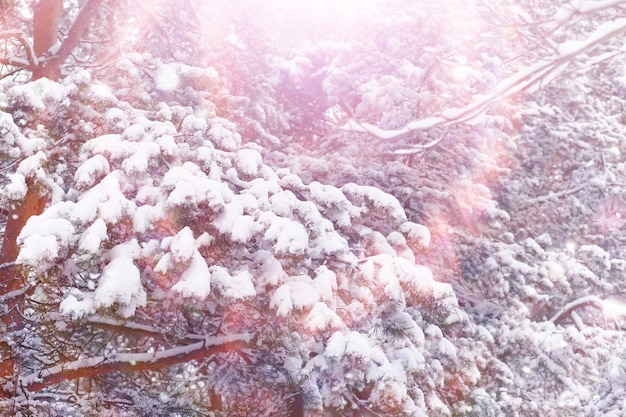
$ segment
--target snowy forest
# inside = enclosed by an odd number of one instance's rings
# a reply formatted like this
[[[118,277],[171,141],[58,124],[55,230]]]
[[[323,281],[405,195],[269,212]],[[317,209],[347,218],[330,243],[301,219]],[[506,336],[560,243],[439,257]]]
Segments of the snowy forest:
[[[626,174],[626,0],[0,0],[0,416],[267,417],[465,417],[626,416]]]

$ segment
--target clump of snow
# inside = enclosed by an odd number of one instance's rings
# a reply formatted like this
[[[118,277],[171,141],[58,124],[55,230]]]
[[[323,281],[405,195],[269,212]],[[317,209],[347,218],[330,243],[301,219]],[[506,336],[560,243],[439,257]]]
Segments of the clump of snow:
[[[278,315],[283,316],[290,314],[293,309],[300,310],[314,305],[320,301],[320,295],[312,284],[312,280],[307,276],[301,276],[299,277],[294,277],[289,281],[282,285],[275,291],[270,303],[270,307],[276,309]]]
[[[307,329],[313,333],[326,330],[330,328],[336,329],[345,327],[344,323],[334,310],[329,307],[325,302],[316,302],[313,306],[305,319],[305,325]]]
[[[108,253],[107,257],[109,261],[103,270],[98,282],[94,295],[94,304],[95,308],[107,308],[115,305],[119,314],[125,317],[130,317],[135,314],[136,308],[145,306],[147,301],[147,296],[142,284],[141,279],[140,272],[134,262],[134,258],[138,257],[141,248],[135,239],[125,243],[114,246]]]
[[[228,127],[230,123],[224,119],[215,118],[211,127],[208,132],[213,141],[214,145],[219,149],[227,151],[235,151],[241,144],[241,136],[236,132],[234,128],[232,130]]]
[[[122,134],[123,138],[129,141],[134,142],[138,142],[142,140],[146,134],[143,124],[137,123],[126,128]]]
[[[96,154],[81,164],[76,170],[74,177],[74,186],[78,189],[86,189],[92,187],[97,181],[101,179],[109,173],[110,173],[110,168],[108,160],[103,155]]]
[[[123,161],[122,166],[123,171],[128,175],[135,175],[147,172],[148,166],[148,156],[141,150],[139,150]]]
[[[236,165],[239,172],[247,176],[257,176],[262,166],[262,159],[261,155],[258,151],[251,149],[241,149],[237,151],[236,158]]]
[[[553,260],[548,260],[543,263],[543,265],[546,269],[548,277],[553,283],[563,283],[567,281],[567,277],[565,268],[559,263]]]
[[[221,294],[226,297],[236,299],[241,299],[250,298],[256,296],[256,292],[254,288],[252,275],[247,271],[241,271],[231,276],[229,272],[225,268],[218,266],[212,266],[210,269],[212,282]]]
[[[192,297],[205,298],[210,294],[211,280],[211,274],[205,260],[204,259],[197,249],[194,249],[190,264],[189,265],[182,274],[180,280],[171,289],[180,293],[185,297]]]
[[[318,258],[322,258],[330,256],[336,256],[341,258],[346,262],[351,262],[356,260],[355,256],[350,251],[349,245],[346,239],[334,230],[324,230],[315,238],[310,242],[310,254]]]
[[[8,174],[9,179],[9,183],[5,187],[5,196],[12,200],[21,200],[26,196],[28,189],[24,175],[18,173]]]
[[[195,245],[195,241],[192,230],[186,225],[182,230],[177,233],[172,240],[170,246],[171,253],[175,261],[183,263],[188,262],[193,256],[196,248]]]
[[[260,286],[272,286],[276,285],[281,281],[285,274],[285,273],[281,264],[270,251],[259,250],[255,252],[254,261],[258,264],[259,274],[257,277],[257,284]]]
[[[163,91],[172,91],[176,89],[180,83],[180,78],[174,66],[161,64],[157,69],[155,80],[156,84],[156,88]]]
[[[328,340],[324,352],[324,356],[337,361],[342,358],[346,350],[346,344],[345,335],[340,331],[335,331]]]
[[[101,219],[97,218],[94,223],[83,232],[79,241],[79,250],[87,253],[94,254],[98,253],[102,242],[106,240],[108,236],[106,223]]]
[[[42,181],[46,180],[46,174],[43,168],[44,164],[47,160],[47,155],[42,151],[40,151],[35,154],[26,158],[20,162],[17,169],[17,173],[21,174],[27,178],[36,178]]]
[[[119,171],[113,171],[105,177],[98,183],[84,194],[82,198],[78,201],[75,207],[75,212],[70,215],[83,223],[90,222],[97,215],[108,224],[115,224],[125,216],[133,216],[136,206],[133,201],[127,199],[120,187],[126,180],[125,176]]]
[[[18,238],[17,243],[21,245],[20,252],[15,262],[24,265],[28,265],[36,270],[41,271],[46,269],[56,262],[61,250],[67,248],[72,240],[75,232],[74,226],[68,220],[61,218],[50,218],[44,214],[30,218],[22,230]]]
[[[250,215],[244,215],[242,206],[238,200],[235,200],[230,203],[223,206],[223,211],[214,222],[214,224],[222,234],[224,234],[228,236],[236,242],[245,243],[251,240],[254,235],[263,229],[263,225],[256,222],[254,218]]]
[[[390,217],[392,221],[399,223],[403,223],[407,221],[405,212],[397,198],[391,195],[386,193],[380,189],[372,186],[365,186],[352,183],[348,183],[341,188],[347,198],[354,204],[358,206],[363,206],[371,210],[384,212]]]
[[[272,212],[279,216],[285,217],[290,215],[293,210],[293,204],[296,199],[295,195],[290,191],[279,191],[270,197],[269,202],[270,200],[271,208]]]
[[[340,227],[349,227],[352,222],[352,217],[356,217],[360,211],[351,204],[342,191],[338,188],[333,186],[322,184],[314,180],[309,186],[310,196],[312,201],[317,204],[327,217],[334,222]]]
[[[184,118],[181,127],[181,131],[186,134],[191,135],[198,133],[203,134],[208,128],[208,124],[206,120],[195,115],[196,114],[191,114]],[[209,134],[212,134],[210,130]]]
[[[404,234],[407,238],[410,244],[414,242],[417,246],[423,248],[427,248],[430,244],[431,239],[431,235],[429,229],[425,226],[411,222],[405,222],[400,226],[399,231]]]
[[[170,135],[164,135],[157,138],[155,142],[159,146],[162,156],[172,156],[176,154],[177,144],[174,138]]]
[[[318,292],[322,301],[329,303],[334,299],[334,293],[337,289],[337,278],[335,272],[334,272],[324,265],[323,266],[318,267],[315,272],[316,276],[313,280],[313,286]]]
[[[290,357],[285,358],[283,366],[284,368],[293,379],[299,378],[303,363],[299,357],[288,356]]]
[[[16,264],[29,265],[35,270],[44,271],[54,264],[59,254],[59,246],[57,240],[54,236],[46,235],[32,235],[23,239],[19,255],[16,260]]]
[[[59,307],[61,314],[70,316],[74,318],[80,318],[84,316],[95,312],[94,303],[94,297],[93,293],[84,293],[74,288],[71,293],[62,301]]]
[[[355,357],[365,361],[369,361],[372,355],[373,345],[367,336],[357,331],[352,331],[345,335],[345,355]]]
[[[413,251],[408,247],[406,239],[400,232],[393,231],[386,238],[388,242],[395,251],[397,255],[410,261],[415,263],[415,255]]]
[[[276,253],[281,254],[303,255],[308,248],[308,241],[309,237],[306,229],[301,223],[282,217],[277,216],[271,212],[265,212],[259,219],[260,222],[269,226],[264,234],[263,239],[272,243]]]
[[[124,129],[126,124],[127,119],[126,114],[123,109],[116,107],[108,109],[105,115],[105,120],[109,121],[112,124],[120,130]]]
[[[83,86],[87,86],[91,84],[92,80],[91,73],[85,69],[82,68],[72,72],[63,80],[64,84],[72,84],[72,83]]]
[[[360,266],[362,277],[373,284],[382,285],[383,294],[392,301],[404,303],[404,298],[412,296],[417,297],[428,295],[438,300],[450,300],[451,303],[456,304],[456,297],[452,287],[448,284],[435,281],[430,269],[424,266],[416,265],[411,261],[400,257],[396,257],[386,254],[366,258]]]
[[[14,85],[9,91],[10,96],[21,105],[42,111],[47,109],[51,105],[67,105],[69,101],[68,95],[71,88],[52,81],[46,78],[42,78],[29,83]]]
[[[204,202],[214,209],[220,209],[233,198],[233,193],[224,182],[210,179],[207,176],[197,165],[190,162],[185,162],[182,167],[173,167],[166,173],[160,185],[169,195],[166,200],[166,206],[194,206]]]

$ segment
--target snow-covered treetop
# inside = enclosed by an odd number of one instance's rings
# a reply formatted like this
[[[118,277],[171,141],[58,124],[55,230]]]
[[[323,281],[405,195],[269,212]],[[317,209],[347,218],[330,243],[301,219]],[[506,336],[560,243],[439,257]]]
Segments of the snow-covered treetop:
[[[38,183],[49,196],[49,205],[41,215],[30,218],[17,240],[21,248],[16,262],[26,271],[28,284],[38,288],[38,298],[59,303],[59,312],[70,321],[92,321],[107,315],[130,321],[154,314],[163,303],[176,308],[197,304],[208,314],[226,317],[242,305],[240,320],[218,327],[225,334],[248,333],[261,351],[277,350],[271,363],[306,392],[312,408],[368,407],[388,415],[447,409],[449,398],[441,389],[446,367],[457,367],[475,349],[452,344],[447,333],[466,332],[460,324],[465,321],[450,285],[437,282],[428,269],[415,264],[415,254],[429,245],[430,235],[426,227],[410,222],[397,199],[375,187],[348,183],[340,187],[315,182],[305,183],[287,169],[275,169],[265,163],[253,138],[240,136],[235,124],[220,115],[213,91],[220,92],[220,80],[214,69],[200,70],[178,64],[167,64],[136,54],[118,60],[115,83],[95,80],[85,71],[78,71],[57,84],[45,79],[7,89],[2,99],[11,113],[2,113],[3,129],[8,132],[3,153],[20,161],[2,193],[8,204],[22,199],[30,186]],[[463,368],[459,390],[469,393],[481,374],[477,367]],[[157,73],[141,76],[135,69],[150,62]],[[202,94],[192,86],[213,82],[213,89]],[[176,92],[163,87],[164,77],[177,82]],[[58,118],[59,114],[71,115],[72,125]]]

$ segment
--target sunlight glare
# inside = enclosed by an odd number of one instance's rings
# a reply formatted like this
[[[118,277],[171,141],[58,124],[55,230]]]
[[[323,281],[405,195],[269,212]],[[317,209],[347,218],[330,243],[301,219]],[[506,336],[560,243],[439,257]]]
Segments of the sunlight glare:
[[[620,319],[626,317],[626,301],[620,297],[616,296],[610,296],[603,300],[602,305],[603,311],[606,317],[613,319]]]
[[[156,87],[160,90],[165,91],[171,91],[175,90],[178,86],[180,81],[179,77],[174,67],[167,65],[165,65],[158,69],[155,79],[156,83]]]
[[[272,9],[279,10],[287,19],[296,18],[296,14],[302,19],[307,21],[301,23],[308,25],[316,25],[323,21],[333,21],[337,22],[344,21],[352,22],[357,20],[363,15],[363,11],[375,3],[373,0],[306,0],[299,2],[294,2],[291,0],[271,0]]]

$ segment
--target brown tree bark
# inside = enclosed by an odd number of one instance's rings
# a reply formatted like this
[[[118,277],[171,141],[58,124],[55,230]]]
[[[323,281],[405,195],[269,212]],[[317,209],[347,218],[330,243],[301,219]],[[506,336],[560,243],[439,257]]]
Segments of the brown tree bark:
[[[0,295],[5,297],[5,303],[6,313],[2,315],[2,322],[7,333],[3,335],[0,341],[0,380],[13,376],[16,372],[16,364],[8,338],[14,332],[22,329],[23,297],[24,280],[20,270],[14,263],[19,252],[17,241],[19,234],[29,218],[42,213],[47,203],[47,197],[37,185],[29,183],[29,189],[25,198],[10,209],[3,239],[2,248],[0,252]]]
[[[57,42],[58,30],[62,8],[62,0],[40,0],[37,4],[33,6],[33,38],[34,42],[33,47],[37,57],[43,56]]]
[[[39,59],[33,73],[32,79],[47,78],[56,81],[60,78],[60,70],[61,66],[76,47],[92,18],[104,0],[88,0],[79,13],[69,30],[67,35],[54,55],[47,57],[42,56],[56,43],[62,9],[62,0],[41,0],[33,9],[34,39],[34,45],[35,53]]]
[[[33,71],[32,79],[47,78],[57,81],[60,76],[60,66],[52,64],[52,62],[47,60],[46,54],[57,41],[59,25],[62,9],[62,0],[40,0],[33,8],[33,48],[35,53],[36,65]]]

